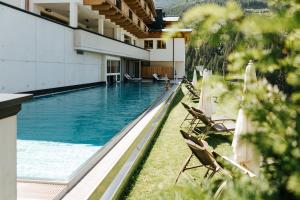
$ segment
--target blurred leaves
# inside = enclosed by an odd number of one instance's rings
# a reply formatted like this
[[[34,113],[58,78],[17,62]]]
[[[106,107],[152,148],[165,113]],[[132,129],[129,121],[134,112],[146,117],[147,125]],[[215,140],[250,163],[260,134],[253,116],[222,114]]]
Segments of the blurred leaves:
[[[263,157],[264,164],[261,169],[262,175],[254,180],[246,180],[242,177],[229,181],[222,199],[300,199],[300,113],[300,0],[268,0],[269,12],[257,13],[246,13],[236,2],[231,1],[222,6],[215,4],[208,4],[196,7],[187,12],[180,23],[176,24],[174,28],[192,27],[194,31],[191,40],[195,46],[209,45],[209,49],[201,47],[202,53],[208,57],[221,59],[226,65],[226,79],[216,78],[212,83],[221,93],[220,100],[223,105],[235,105],[243,108],[245,112],[257,126],[256,132],[246,138],[257,147]],[[257,87],[242,94],[242,85],[235,81],[226,81],[242,75],[249,60],[253,60],[257,69],[258,81]],[[218,62],[204,59],[203,64],[213,63],[218,64]],[[213,193],[203,188],[202,192],[208,195]],[[193,193],[187,190],[181,190],[182,193]],[[222,53],[217,57],[208,54],[217,54]],[[218,67],[215,71],[221,71]],[[240,100],[243,94],[243,102]],[[205,49],[209,51],[207,55]]]

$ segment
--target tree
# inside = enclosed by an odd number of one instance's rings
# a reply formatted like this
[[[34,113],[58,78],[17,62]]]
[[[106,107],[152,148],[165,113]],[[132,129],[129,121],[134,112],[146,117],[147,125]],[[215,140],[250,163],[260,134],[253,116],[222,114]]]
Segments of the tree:
[[[244,102],[238,102],[236,97],[241,95],[241,87],[235,87],[220,79],[213,83],[223,90],[222,101],[224,105],[229,104],[228,99],[233,100],[242,107],[258,127],[252,137],[245,138],[255,145],[261,153],[265,164],[261,167],[261,176],[255,179],[246,179],[242,176],[229,182],[222,199],[300,199],[300,106],[300,0],[268,0],[269,11],[261,13],[246,13],[237,2],[229,2],[224,6],[213,4],[208,4],[193,8],[185,14],[181,22],[177,24],[175,28],[180,28],[188,26],[193,28],[192,40],[195,45],[207,44],[217,48],[220,44],[227,45],[235,41],[230,50],[225,55],[224,59],[228,64],[227,80],[239,76],[244,73],[245,67],[250,60],[254,60],[259,76],[258,87],[244,96]],[[208,187],[201,190],[206,194],[206,198],[210,199],[212,193]]]

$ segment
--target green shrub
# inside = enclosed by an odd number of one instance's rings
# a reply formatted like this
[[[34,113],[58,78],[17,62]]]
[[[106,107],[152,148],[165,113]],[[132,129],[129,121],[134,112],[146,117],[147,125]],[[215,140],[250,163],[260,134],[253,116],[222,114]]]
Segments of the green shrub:
[[[220,78],[213,84],[217,87],[222,87],[223,94],[221,99],[223,104],[238,103],[257,126],[256,130],[252,137],[246,137],[250,142],[257,146],[263,157],[264,164],[261,168],[261,175],[255,179],[246,179],[242,177],[229,181],[222,197],[224,199],[300,199],[300,193],[300,105],[300,0],[268,0],[269,12],[257,13],[246,13],[237,2],[229,2],[224,6],[209,4],[196,7],[188,11],[176,28],[193,27],[192,42],[198,45],[206,44],[216,49],[220,44],[224,46],[231,44],[229,52],[224,54],[224,61],[228,63],[227,68],[227,80],[242,75],[249,60],[253,60],[259,75],[258,86],[244,95],[244,101],[240,102],[238,96],[242,96],[242,88],[232,86]],[[192,194],[193,188],[186,186],[191,189],[177,189],[175,194],[183,199],[187,196],[185,192]],[[196,188],[206,198],[211,200],[213,192],[209,192],[205,188]],[[217,54],[213,50],[211,54]],[[210,60],[205,62],[214,62]]]

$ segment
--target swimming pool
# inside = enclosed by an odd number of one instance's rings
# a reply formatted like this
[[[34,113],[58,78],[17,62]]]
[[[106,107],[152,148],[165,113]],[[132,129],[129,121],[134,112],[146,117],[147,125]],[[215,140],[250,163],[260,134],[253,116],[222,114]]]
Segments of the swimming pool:
[[[103,146],[126,126],[140,115],[144,111],[160,96],[164,93],[163,85],[150,83],[128,83],[124,84],[119,84],[109,87],[103,86],[71,92],[51,95],[36,98],[22,105],[22,110],[18,116],[17,147],[17,175],[19,179],[49,180],[58,181],[66,181],[70,180],[76,170],[77,170]]]

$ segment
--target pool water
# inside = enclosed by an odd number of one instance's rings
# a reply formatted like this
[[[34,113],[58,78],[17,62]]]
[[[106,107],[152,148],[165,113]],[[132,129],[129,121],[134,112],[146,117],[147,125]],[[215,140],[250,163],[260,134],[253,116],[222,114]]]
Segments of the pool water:
[[[68,181],[78,169],[104,145],[127,125],[135,119],[153,103],[164,91],[163,85],[151,83],[128,83],[114,85],[109,87],[103,86],[71,92],[45,96],[36,98],[22,105],[22,110],[18,116],[17,147],[17,172],[18,178],[23,179],[51,180],[62,181]]]

